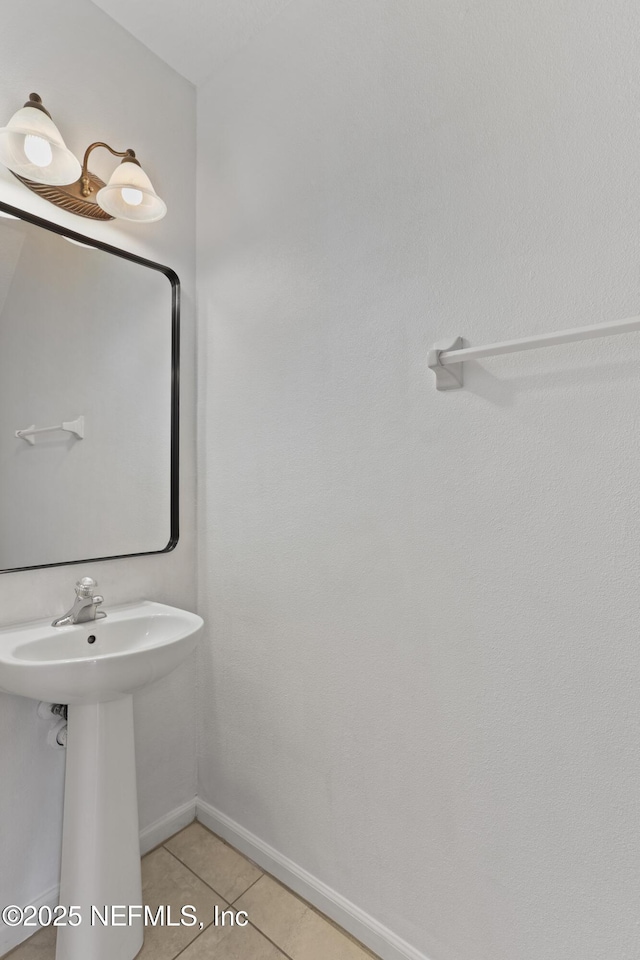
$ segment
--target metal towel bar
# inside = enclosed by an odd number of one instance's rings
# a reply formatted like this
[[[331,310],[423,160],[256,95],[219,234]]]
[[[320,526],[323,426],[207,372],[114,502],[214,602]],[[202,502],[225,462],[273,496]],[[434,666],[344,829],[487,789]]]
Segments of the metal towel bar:
[[[626,319],[577,328],[515,340],[499,342],[483,346],[465,347],[461,337],[435,344],[428,354],[428,366],[433,370],[436,377],[436,389],[441,390],[459,389],[463,384],[462,364],[466,361],[589,339],[627,333],[640,329],[640,315]]]
[[[24,430],[15,430],[15,436],[26,441],[31,445],[35,444],[34,436],[40,434],[58,431],[65,431],[73,434],[79,439],[84,439],[84,416],[80,416],[75,420],[62,422],[61,424],[49,427],[36,428],[34,424]]]

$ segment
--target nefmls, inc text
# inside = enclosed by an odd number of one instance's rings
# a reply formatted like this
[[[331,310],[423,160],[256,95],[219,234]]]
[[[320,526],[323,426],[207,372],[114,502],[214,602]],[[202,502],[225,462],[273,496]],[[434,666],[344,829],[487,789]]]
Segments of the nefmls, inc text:
[[[92,926],[131,926],[135,921],[142,919],[145,926],[180,927],[204,926],[202,917],[198,917],[195,906],[186,904],[178,908],[167,905],[152,907],[145,905],[106,905],[102,907],[91,906],[91,916],[90,921]],[[225,910],[216,905],[211,916],[207,917],[207,925],[212,922],[214,926],[238,926],[243,927],[248,924],[248,915],[245,911]]]

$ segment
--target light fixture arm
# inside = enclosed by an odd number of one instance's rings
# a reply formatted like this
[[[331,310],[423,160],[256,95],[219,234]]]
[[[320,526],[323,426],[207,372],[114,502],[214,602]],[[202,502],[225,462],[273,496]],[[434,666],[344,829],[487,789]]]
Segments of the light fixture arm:
[[[81,182],[81,192],[83,197],[89,197],[93,191],[93,188],[88,170],[88,162],[91,152],[96,148],[101,147],[106,149],[114,156],[124,158],[122,162],[132,162],[140,166],[139,162],[136,158],[134,150],[129,148],[123,152],[118,152],[104,142],[93,142],[85,151],[82,167]]]

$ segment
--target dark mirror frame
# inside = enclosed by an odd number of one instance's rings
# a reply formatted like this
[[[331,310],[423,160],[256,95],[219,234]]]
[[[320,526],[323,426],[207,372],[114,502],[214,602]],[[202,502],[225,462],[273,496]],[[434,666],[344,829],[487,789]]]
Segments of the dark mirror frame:
[[[173,269],[46,220],[0,201],[0,210],[16,218],[55,233],[164,274],[171,284],[171,427],[170,450],[170,539],[162,550],[147,551],[100,557],[83,558],[52,563],[1,569],[0,574],[125,558],[160,554],[170,552],[176,547],[179,537],[179,371],[180,349],[180,280]]]

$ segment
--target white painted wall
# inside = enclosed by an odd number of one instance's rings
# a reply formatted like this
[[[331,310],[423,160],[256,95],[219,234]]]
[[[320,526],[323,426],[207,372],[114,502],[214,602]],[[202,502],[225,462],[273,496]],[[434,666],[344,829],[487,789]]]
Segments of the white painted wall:
[[[475,344],[638,313],[640,232],[639,9],[631,0],[564,0],[425,3],[420,0],[297,0],[199,91],[199,293],[202,313],[201,608],[210,628],[202,673],[206,689],[200,721],[201,796],[435,960],[595,960],[637,957],[640,880],[640,653],[639,338],[635,335],[469,365],[465,390],[437,395],[424,359],[432,341],[459,333]]]
[[[0,576],[0,624],[61,614],[73,597],[73,584],[80,575],[92,574],[99,582],[106,605],[146,597],[193,609],[194,603],[194,243],[195,95],[192,87],[88,0],[35,0],[27,6],[4,4],[0,20],[0,117],[8,119],[33,89],[41,94],[72,150],[79,155],[92,140],[105,140],[117,147],[133,146],[170,211],[164,221],[151,227],[91,223],[63,213],[25,190],[6,170],[0,170],[0,199],[175,268],[183,283],[182,342],[181,541],[172,554]],[[36,718],[33,702],[0,694],[0,902],[29,902],[56,885],[58,877],[64,757],[45,746],[46,724]],[[146,827],[195,795],[194,664],[191,660],[169,677],[136,696],[136,718],[141,826]],[[107,177],[114,165],[107,153],[96,157],[95,172]],[[0,954],[8,943],[6,932],[0,928]]]

